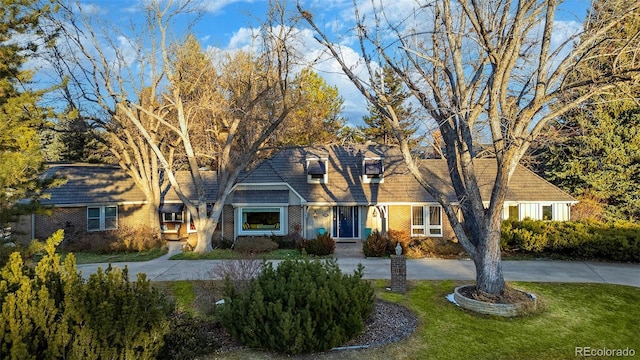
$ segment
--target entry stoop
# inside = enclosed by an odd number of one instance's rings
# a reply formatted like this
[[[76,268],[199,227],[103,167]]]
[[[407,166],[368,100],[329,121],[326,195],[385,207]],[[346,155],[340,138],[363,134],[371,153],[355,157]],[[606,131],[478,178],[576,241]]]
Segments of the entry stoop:
[[[358,240],[353,241],[340,241],[336,242],[334,254],[334,258],[364,258],[364,255],[362,247],[362,241]]]

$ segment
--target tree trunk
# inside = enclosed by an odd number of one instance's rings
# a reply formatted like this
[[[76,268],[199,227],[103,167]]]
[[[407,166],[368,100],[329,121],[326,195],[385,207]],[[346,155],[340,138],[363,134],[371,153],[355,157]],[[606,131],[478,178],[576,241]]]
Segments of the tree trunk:
[[[206,218],[199,222],[204,226],[197,228],[197,241],[196,246],[193,252],[201,254],[207,253],[213,250],[212,244],[212,240],[218,221]]]
[[[218,224],[219,223],[226,199],[226,195],[219,197],[217,202],[213,204],[210,215],[207,218],[206,214],[207,208],[206,204],[199,206],[197,218],[195,218],[198,235],[197,243],[194,249],[194,252],[202,254],[207,253],[213,250],[212,243],[212,239]]]
[[[149,202],[145,205],[148,219],[148,225],[153,231],[155,233],[159,235],[161,231],[160,227],[159,208],[160,204],[154,200],[148,199]]]
[[[501,226],[500,222],[490,222],[490,224],[483,232],[484,238],[479,239],[475,254],[473,258],[476,269],[476,286],[477,290],[494,295],[498,295],[502,293],[505,286],[504,275],[503,276],[500,246],[500,236]]]

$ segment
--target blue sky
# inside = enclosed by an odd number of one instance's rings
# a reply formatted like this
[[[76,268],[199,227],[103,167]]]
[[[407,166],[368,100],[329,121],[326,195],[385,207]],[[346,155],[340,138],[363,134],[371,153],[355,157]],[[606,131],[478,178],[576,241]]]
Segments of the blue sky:
[[[198,0],[206,10],[204,15],[193,28],[193,32],[205,48],[232,50],[248,45],[250,28],[258,24],[257,18],[264,18],[268,7],[268,0]],[[367,114],[365,100],[334,64],[324,62],[316,67],[316,71],[331,85],[337,86],[345,102],[344,115],[351,125],[360,125],[362,116]],[[338,34],[344,33],[353,16],[353,0],[309,0],[303,2],[303,6],[311,11],[316,22],[333,33]],[[124,28],[131,19],[142,18],[141,5],[143,0],[86,0],[81,2],[85,10],[89,10],[100,17]],[[591,2],[584,0],[567,0],[559,11],[557,18],[567,29],[575,29],[584,18]],[[400,18],[416,4],[413,0],[387,0],[386,11]],[[305,50],[311,58],[321,50],[309,31],[304,38]],[[363,0],[362,10],[366,12],[370,0]],[[346,48],[355,45],[343,39],[341,43]],[[289,0],[287,6],[294,10],[296,1]],[[354,50],[350,55],[355,63],[358,59],[357,54]],[[185,24],[188,18],[178,19]],[[175,32],[180,35],[183,29],[179,29]]]

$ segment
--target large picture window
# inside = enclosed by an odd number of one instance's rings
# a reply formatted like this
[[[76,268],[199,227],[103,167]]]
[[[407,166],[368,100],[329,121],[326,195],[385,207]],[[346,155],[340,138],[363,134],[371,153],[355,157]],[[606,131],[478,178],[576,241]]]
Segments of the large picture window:
[[[257,234],[274,233],[278,234],[283,233],[283,226],[284,212],[283,208],[277,207],[268,207],[263,208],[242,208],[239,210],[242,223],[241,233],[248,234]]]
[[[117,206],[102,206],[98,207],[87,207],[87,230],[91,231],[112,230],[117,229],[118,225],[117,212]]]
[[[430,205],[428,206],[412,206],[411,213],[412,213],[411,220],[411,235],[419,237],[421,236],[442,237],[442,208],[438,205]]]

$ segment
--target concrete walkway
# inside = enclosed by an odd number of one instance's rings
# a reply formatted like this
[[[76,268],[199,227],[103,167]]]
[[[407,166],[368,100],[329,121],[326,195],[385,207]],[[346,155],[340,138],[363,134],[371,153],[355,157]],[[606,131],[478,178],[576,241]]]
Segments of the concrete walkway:
[[[510,261],[503,261],[503,270],[506,281],[600,283],[608,283],[640,287],[640,264],[626,264],[574,261],[532,260],[524,260]],[[134,279],[137,273],[146,273],[148,280],[157,281],[214,279],[213,269],[226,260],[168,260],[169,257],[180,251],[180,243],[169,243],[169,253],[159,258],[145,262],[121,263],[113,263],[114,267],[128,268],[130,276]],[[469,260],[418,259],[407,261],[407,280],[475,280],[475,268],[473,262]],[[343,272],[352,273],[360,263],[364,266],[364,279],[390,279],[390,259],[365,258],[360,254],[353,254],[355,257],[344,257],[348,252],[338,252],[337,261]],[[84,277],[96,271],[98,267],[105,269],[109,264],[87,264],[78,266]],[[273,261],[276,265],[280,261]]]

